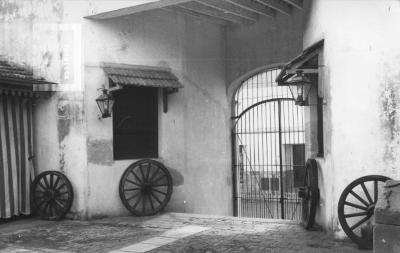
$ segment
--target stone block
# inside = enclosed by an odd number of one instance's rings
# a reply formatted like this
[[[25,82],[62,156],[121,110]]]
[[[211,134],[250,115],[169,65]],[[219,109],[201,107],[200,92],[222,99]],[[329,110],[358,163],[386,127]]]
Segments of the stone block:
[[[400,251],[400,226],[396,226],[381,224],[376,224],[374,230],[374,253],[399,253]]]
[[[382,195],[380,196],[375,208],[375,223],[379,224],[383,224],[394,225],[400,226],[400,181],[390,180],[386,182],[386,185]]]
[[[375,208],[374,216],[375,220],[375,224],[373,236],[374,247],[374,253],[400,253],[400,181],[390,180],[386,182],[385,188],[378,201]]]

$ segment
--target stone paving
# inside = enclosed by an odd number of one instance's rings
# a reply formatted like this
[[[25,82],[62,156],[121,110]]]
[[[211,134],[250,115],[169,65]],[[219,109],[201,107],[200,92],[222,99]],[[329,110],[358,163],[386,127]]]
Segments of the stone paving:
[[[336,241],[322,232],[318,231],[307,231],[294,222],[279,220],[246,219],[240,218],[174,213],[169,213],[156,216],[143,218],[135,217],[123,217],[102,219],[90,221],[75,221],[67,220],[56,222],[43,221],[32,219],[0,224],[0,252],[106,252],[123,253],[132,252],[169,253],[213,253],[238,252],[293,253],[297,252],[312,253],[338,252],[343,253],[358,253],[366,251],[359,251],[353,243],[346,241]]]

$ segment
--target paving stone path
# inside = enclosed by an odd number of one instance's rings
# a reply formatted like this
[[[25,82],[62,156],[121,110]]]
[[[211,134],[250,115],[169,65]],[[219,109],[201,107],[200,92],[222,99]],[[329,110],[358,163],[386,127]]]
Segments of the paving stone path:
[[[144,218],[134,217],[125,217],[111,218],[89,221],[73,221],[67,220],[56,222],[43,221],[31,219],[0,224],[0,252],[101,252],[125,253],[129,252],[172,253],[234,253],[238,252],[271,253],[293,253],[297,252],[312,253],[338,252],[343,253],[355,253],[366,252],[357,250],[356,246],[350,242],[344,241],[336,241],[321,231],[306,231],[296,223],[288,221],[276,220],[245,219],[241,218],[171,213]]]

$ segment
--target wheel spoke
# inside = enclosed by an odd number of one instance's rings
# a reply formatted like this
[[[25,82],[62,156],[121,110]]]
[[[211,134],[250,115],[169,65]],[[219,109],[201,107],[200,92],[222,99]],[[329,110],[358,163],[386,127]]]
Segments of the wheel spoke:
[[[56,199],[55,202],[56,204],[62,208],[63,211],[65,209],[65,205],[63,205],[63,204],[59,202],[60,201]]]
[[[164,174],[162,176],[151,182],[152,184],[157,182],[164,178],[165,177],[167,176]]]
[[[167,195],[167,193],[161,191],[153,188],[152,191],[154,191],[164,195]]]
[[[166,184],[155,184],[157,185],[152,185],[152,187],[162,187],[165,186],[163,187],[168,186],[170,185]]]
[[[59,177],[58,176],[54,184],[53,189],[57,189],[58,184],[61,178]]]
[[[351,225],[350,230],[353,230],[359,226],[370,218],[371,217],[367,216],[365,217],[352,226]]]
[[[140,179],[139,178],[133,170],[132,169],[130,173],[136,178],[136,180],[141,184],[145,183]],[[126,180],[128,180],[127,178]]]
[[[357,213],[345,214],[344,216],[345,218],[356,217],[368,215],[368,212],[359,212]]]
[[[55,175],[51,174],[50,175],[50,185],[49,183],[50,188],[54,189],[53,188],[54,179],[53,176]]]
[[[50,216],[54,216],[55,213],[54,208],[53,202],[51,202],[49,206],[50,214]]]
[[[64,195],[68,194],[69,196],[69,192],[59,192],[55,195],[58,197],[64,196]]]
[[[139,170],[142,177],[142,181],[145,182],[146,182],[143,170],[142,171],[143,168],[141,163],[139,166]]]
[[[67,185],[64,183],[60,185],[56,190],[57,191],[61,191],[59,190]]]
[[[68,201],[68,200],[60,198],[55,198],[55,200],[65,203],[69,202]]]
[[[36,192],[38,194],[42,194],[43,195],[46,193],[43,191],[36,190],[34,191],[36,195]]]
[[[157,167],[156,171],[153,173],[149,180],[149,182],[153,182],[152,181],[157,174],[160,169],[161,168]]]
[[[125,192],[128,191],[132,191],[139,190],[142,188],[128,188],[130,189],[126,189],[122,190]]]
[[[354,207],[355,208],[362,209],[360,210],[365,210],[366,212],[367,208],[368,207],[361,206],[353,203],[347,202],[346,202],[343,204]]]
[[[162,202],[153,192],[150,192],[151,196],[153,196],[153,198],[155,198],[157,202],[158,202],[161,206]]]
[[[53,205],[54,209],[55,215],[58,216],[61,214],[60,211],[59,207],[56,201],[54,201],[54,207]]]
[[[361,186],[364,192],[364,193],[368,200],[371,205],[373,202],[369,193],[364,183],[365,182],[361,183]]]
[[[146,203],[147,199],[145,195],[144,195],[142,203],[142,211],[143,215],[145,212]]]
[[[42,197],[43,201],[39,201],[41,202],[37,203],[37,207],[40,208],[40,206],[41,206],[45,203],[47,202],[47,198],[43,198]]]
[[[36,199],[39,200],[43,199],[47,199],[47,196],[43,196],[45,195],[41,196],[37,196]]]
[[[50,188],[49,183],[47,179],[47,175],[46,174],[43,178],[44,180],[45,186],[46,184],[46,189]]]
[[[357,194],[352,190],[349,192],[355,197],[362,203],[366,206],[367,206],[368,208],[369,204]]]
[[[132,181],[128,179],[126,179],[126,181],[137,186],[141,187],[142,185]]]
[[[133,195],[126,199],[128,201],[134,198],[140,194],[142,192],[140,192],[133,194]]]
[[[138,199],[136,203],[132,206],[133,208],[134,210],[138,204],[139,204],[143,197],[143,196],[144,195],[140,194]]]
[[[376,205],[378,198],[378,182],[376,179],[374,182],[374,202]]]
[[[50,201],[47,201],[43,209],[43,212],[46,213],[48,213],[46,211],[49,206]]]
[[[149,162],[147,166],[146,177],[146,181],[149,182],[149,177],[151,166]]]
[[[148,196],[149,202],[151,207],[153,211],[155,210],[154,207],[153,201],[151,197],[151,194],[146,195]]]
[[[46,190],[47,189],[40,180],[38,183],[38,185],[44,190]]]

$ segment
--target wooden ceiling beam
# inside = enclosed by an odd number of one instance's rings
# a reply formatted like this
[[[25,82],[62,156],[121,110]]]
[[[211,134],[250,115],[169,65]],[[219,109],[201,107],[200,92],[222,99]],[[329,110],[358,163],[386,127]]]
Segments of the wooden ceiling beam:
[[[290,15],[291,15],[292,9],[288,4],[280,0],[255,0],[258,2],[279,12],[283,14]]]
[[[289,4],[298,9],[302,10],[303,8],[303,0],[282,0]]]
[[[162,9],[164,9],[170,11],[174,11],[179,12],[183,14],[191,17],[196,18],[199,20],[223,26],[227,26],[230,22],[223,20],[219,18],[215,18],[210,16],[208,16],[189,10],[183,8],[178,6],[169,6]]]
[[[234,15],[236,15],[254,22],[258,20],[259,14],[256,13],[243,8],[228,2],[219,0],[195,0],[198,2],[202,4],[219,10],[225,13],[230,13]]]
[[[145,11],[147,11],[179,4],[192,1],[193,0],[158,0],[158,1],[142,4],[116,10],[105,12],[99,13],[94,15],[86,16],[85,18],[98,20],[115,18]]]
[[[248,20],[230,13],[226,13],[217,9],[201,4],[197,2],[186,2],[188,3],[183,3],[178,5],[179,7],[192,11],[209,16],[216,18],[218,18],[238,24],[250,24],[255,22],[253,22]]]
[[[261,4],[247,0],[223,0],[240,7],[256,13],[263,16],[269,17],[273,17],[276,15],[276,11]]]

